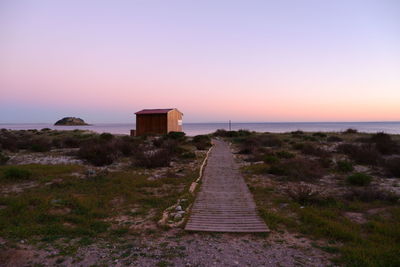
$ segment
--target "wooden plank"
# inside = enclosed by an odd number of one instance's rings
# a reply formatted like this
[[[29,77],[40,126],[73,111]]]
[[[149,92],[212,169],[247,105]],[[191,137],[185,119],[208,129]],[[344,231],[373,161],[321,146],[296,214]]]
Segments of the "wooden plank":
[[[267,232],[269,231],[262,219],[258,216],[255,203],[251,194],[235,162],[232,154],[227,143],[219,140],[213,140],[214,146],[209,156],[208,163],[204,170],[204,175],[202,185],[193,205],[188,222],[185,227],[186,230],[191,231],[224,232]]]

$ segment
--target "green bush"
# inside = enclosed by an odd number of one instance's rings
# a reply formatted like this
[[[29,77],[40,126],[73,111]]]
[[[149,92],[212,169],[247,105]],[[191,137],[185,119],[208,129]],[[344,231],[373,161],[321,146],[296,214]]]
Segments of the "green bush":
[[[21,169],[23,168],[14,167],[10,167],[6,169],[3,174],[3,179],[6,180],[13,181],[22,180],[26,180],[30,178],[31,178],[32,174],[29,170]]]
[[[358,186],[365,186],[370,184],[372,180],[372,177],[366,174],[362,173],[356,173],[347,177],[346,182],[351,185]]]
[[[279,158],[275,157],[277,156],[271,155],[266,155],[263,157],[263,161],[268,164],[278,163],[279,162]]]
[[[167,134],[167,138],[169,139],[180,140],[185,138],[185,133],[183,132],[170,132]]]
[[[296,155],[292,153],[287,151],[280,151],[276,152],[276,154],[279,158],[288,159],[296,157],[294,156]]]
[[[337,164],[337,169],[341,172],[346,173],[350,172],[354,170],[354,168],[351,162],[347,161],[338,161]]]
[[[322,138],[327,137],[327,134],[322,132],[318,132],[311,134],[316,137],[321,137]]]
[[[112,134],[108,133],[104,133],[100,134],[99,138],[105,141],[111,141],[114,137]]]

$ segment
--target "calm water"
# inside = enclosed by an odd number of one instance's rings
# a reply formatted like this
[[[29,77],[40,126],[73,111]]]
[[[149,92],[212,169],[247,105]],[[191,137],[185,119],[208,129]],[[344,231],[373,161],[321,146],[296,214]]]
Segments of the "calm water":
[[[298,130],[309,131],[342,131],[353,127],[361,132],[368,132],[370,133],[382,131],[387,133],[400,134],[400,122],[317,122],[311,123],[232,123],[232,130],[244,129],[261,132],[286,132]],[[32,124],[4,124],[0,123],[0,128],[13,129],[13,130],[32,129],[37,129],[48,128],[60,130],[69,130],[78,129],[91,130],[100,133],[107,132],[115,134],[129,134],[131,129],[135,129],[135,124],[119,123],[104,123],[94,124],[90,126],[55,126],[51,124],[42,123]],[[213,132],[218,129],[224,129],[228,130],[228,123],[184,123],[183,127],[187,135],[191,136],[201,134],[205,134]]]

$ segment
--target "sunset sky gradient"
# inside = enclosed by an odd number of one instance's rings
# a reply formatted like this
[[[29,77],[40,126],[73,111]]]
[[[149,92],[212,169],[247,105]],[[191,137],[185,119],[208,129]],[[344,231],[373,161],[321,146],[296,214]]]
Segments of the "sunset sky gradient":
[[[184,113],[186,122],[213,122],[230,120],[245,122],[300,121],[400,121],[400,0],[338,0],[334,1],[306,0],[279,1],[191,0],[174,1],[158,0],[107,1],[1,0],[0,5],[0,123],[23,122],[53,122],[64,116],[79,116],[90,122],[134,122],[133,112],[145,108],[163,108],[176,107]]]

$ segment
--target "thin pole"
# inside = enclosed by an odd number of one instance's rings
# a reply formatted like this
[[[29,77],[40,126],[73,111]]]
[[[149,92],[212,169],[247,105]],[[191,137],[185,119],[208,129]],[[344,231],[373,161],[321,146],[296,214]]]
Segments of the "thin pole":
[[[229,120],[229,131],[231,131],[231,120]]]

